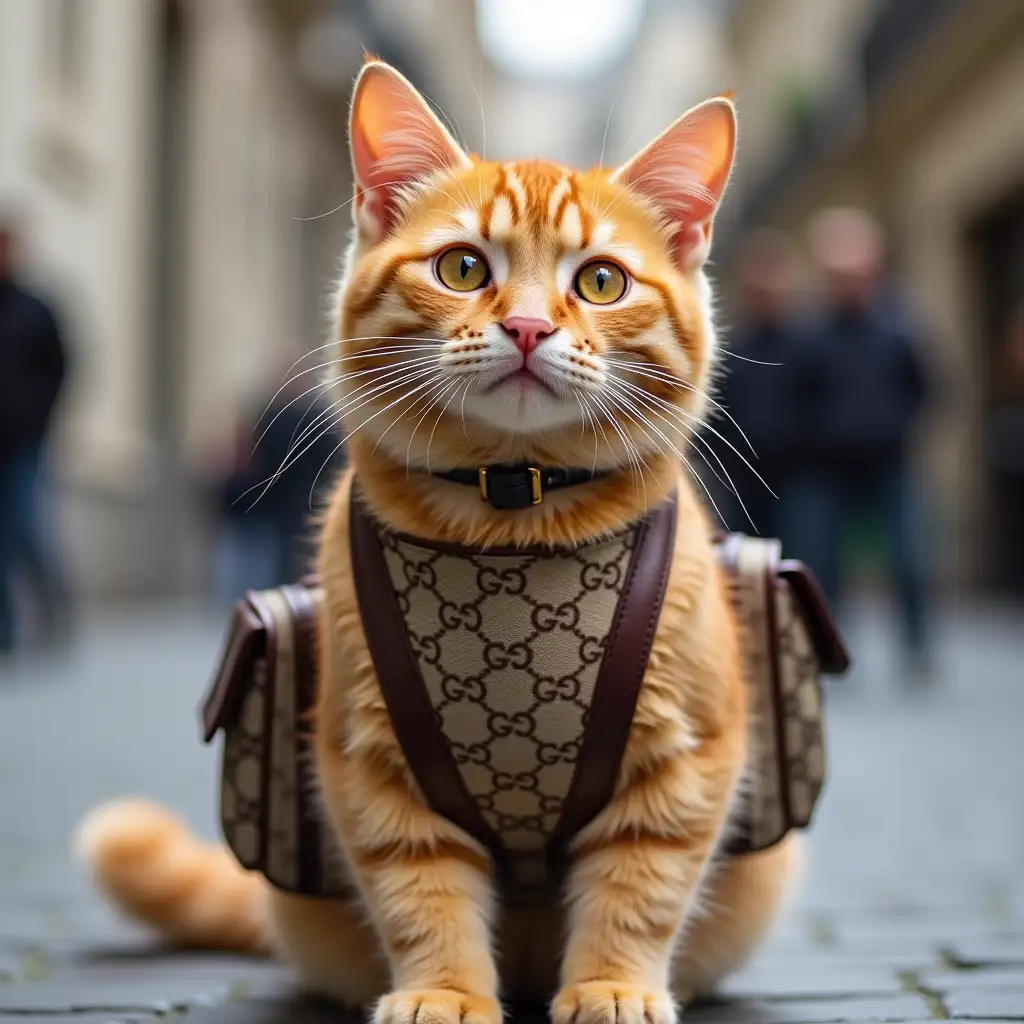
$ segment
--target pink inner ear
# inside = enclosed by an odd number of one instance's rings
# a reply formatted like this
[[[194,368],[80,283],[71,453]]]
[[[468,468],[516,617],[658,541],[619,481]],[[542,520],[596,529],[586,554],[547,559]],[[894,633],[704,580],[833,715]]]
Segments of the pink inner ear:
[[[684,253],[707,243],[710,233],[710,224],[721,200],[732,164],[735,140],[735,122],[731,105],[722,101],[712,101],[698,107],[683,117],[616,173],[615,179],[642,194],[662,209],[675,226],[675,245]]]
[[[357,192],[356,210],[371,215],[383,232],[392,225],[396,209],[396,197],[399,190],[440,170],[468,164],[467,158],[416,91],[398,74],[382,66],[370,66],[365,69],[356,89],[351,118],[351,145]]]

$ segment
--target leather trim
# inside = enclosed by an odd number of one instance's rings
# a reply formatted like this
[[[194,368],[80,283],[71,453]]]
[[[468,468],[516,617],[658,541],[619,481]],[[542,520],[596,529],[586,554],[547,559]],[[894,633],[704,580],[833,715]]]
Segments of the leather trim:
[[[296,796],[297,832],[299,839],[298,892],[318,892],[325,886],[320,854],[320,835],[324,823],[305,814],[309,788],[306,779],[312,765],[312,714],[315,707],[317,688],[317,617],[316,608],[308,587],[304,584],[286,587],[282,591],[293,616],[295,635],[295,716],[297,773],[300,791]]]
[[[788,583],[795,599],[803,613],[805,623],[816,651],[823,674],[840,675],[850,669],[851,659],[817,578],[809,567],[800,561],[784,560],[779,564],[778,575]]]
[[[267,741],[273,734],[273,725],[277,691],[279,642],[278,626],[273,612],[260,593],[254,592],[246,596],[257,611],[264,624],[266,643],[265,655],[268,675],[268,684],[265,691],[263,733],[264,741],[261,746],[262,764],[261,768],[262,786],[261,804],[263,820],[263,826],[260,831],[261,841],[259,859],[259,869],[265,873],[269,855],[268,846],[270,839],[267,819],[270,812],[270,789],[273,771],[273,744]]]
[[[779,674],[778,618],[777,614],[778,564],[779,546],[775,546],[773,556],[766,562],[763,584],[765,588],[765,609],[769,654],[770,674],[776,743],[779,790],[783,821],[783,836],[793,827],[793,821],[787,772],[788,763],[784,715],[784,705]]]
[[[363,507],[353,485],[350,506],[350,542],[353,575],[363,628],[394,730],[412,772],[428,805],[488,848],[497,859],[503,854],[500,839],[490,828],[464,785],[448,744],[436,720],[435,712],[421,677],[402,614],[390,578],[377,526]]]
[[[673,560],[677,520],[676,501],[672,498],[650,514],[637,530],[636,545],[612,625],[597,678],[579,759],[552,842],[552,856],[558,858],[558,846],[566,843],[601,812],[613,796],[655,634]]]
[[[253,669],[253,662],[263,651],[265,644],[265,627],[263,621],[254,609],[248,595],[244,599],[237,602],[220,661],[209,690],[201,709],[202,740],[208,745],[218,732],[237,712],[239,702],[247,690]]]
[[[499,545],[488,546],[482,545],[469,546],[451,542],[430,540],[400,532],[393,532],[392,536],[402,542],[429,550],[449,554],[468,556],[482,555],[491,556],[537,556],[541,557],[553,554],[571,553],[591,543],[617,536],[617,533],[582,541],[579,545]]]

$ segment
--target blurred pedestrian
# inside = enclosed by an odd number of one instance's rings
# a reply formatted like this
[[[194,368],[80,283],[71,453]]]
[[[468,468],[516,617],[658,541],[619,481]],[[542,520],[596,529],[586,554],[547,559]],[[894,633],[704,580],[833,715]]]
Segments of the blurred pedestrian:
[[[883,528],[902,614],[904,648],[914,677],[928,674],[926,542],[910,453],[911,432],[930,394],[920,335],[907,305],[885,276],[884,239],[880,226],[866,212],[848,207],[824,210],[811,221],[810,248],[827,281],[826,301],[816,321],[801,373],[800,416],[814,451],[809,470],[794,485],[794,552],[812,566],[832,602],[841,601],[844,577],[841,553],[844,526],[857,514],[874,516]]]
[[[67,625],[67,604],[60,574],[44,528],[45,512],[41,492],[46,440],[66,372],[65,346],[55,312],[48,303],[22,285],[18,273],[19,238],[13,220],[0,216],[0,652],[14,649],[18,627],[14,598],[16,578],[31,581],[41,607],[47,640],[60,639]]]
[[[714,434],[706,438],[727,467],[735,495],[718,480],[715,501],[729,528],[781,538],[787,550],[792,538],[785,514],[789,505],[789,485],[803,461],[805,428],[796,418],[797,373],[807,334],[796,311],[797,256],[794,244],[783,233],[763,227],[746,236],[739,255],[739,303],[734,326],[726,343],[724,373],[718,399],[736,422],[720,415],[714,420],[715,429],[747,456],[765,483],[761,483]],[[714,457],[712,463],[724,477]]]
[[[270,588],[281,583],[279,545],[273,523],[265,505],[257,500],[263,479],[259,463],[253,457],[255,439],[252,427],[256,415],[243,415],[238,418],[226,455],[219,466],[213,485],[213,503],[219,529],[214,560],[214,589],[218,599],[231,605],[248,591]]]
[[[255,432],[258,438],[253,458],[262,480],[274,480],[258,499],[274,530],[278,553],[278,581],[283,584],[295,581],[312,570],[315,547],[317,513],[321,511],[345,462],[343,439],[336,405],[329,400],[331,390],[322,386],[324,379],[321,371],[308,372],[318,360],[306,358],[294,366],[282,367],[280,390],[270,398]]]
[[[1024,304],[1012,317],[997,359],[996,391],[994,407],[988,424],[987,449],[989,468],[993,478],[997,522],[995,550],[991,552],[996,571],[997,584],[1001,590],[1019,600],[1024,598]]]

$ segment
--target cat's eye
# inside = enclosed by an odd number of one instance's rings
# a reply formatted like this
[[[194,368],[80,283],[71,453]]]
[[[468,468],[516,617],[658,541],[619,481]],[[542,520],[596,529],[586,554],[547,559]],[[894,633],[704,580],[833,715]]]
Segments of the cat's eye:
[[[605,260],[595,260],[582,267],[575,277],[575,292],[586,301],[595,304],[609,304],[618,300],[626,291],[627,279],[624,271],[615,264]]]
[[[440,255],[436,263],[436,273],[441,282],[450,289],[461,292],[475,291],[487,284],[490,278],[489,268],[484,258],[475,250],[460,247],[450,249]]]

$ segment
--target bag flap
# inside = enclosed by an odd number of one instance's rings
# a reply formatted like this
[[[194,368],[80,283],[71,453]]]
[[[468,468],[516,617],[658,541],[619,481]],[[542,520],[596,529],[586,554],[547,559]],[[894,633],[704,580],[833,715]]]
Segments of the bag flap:
[[[778,576],[789,584],[792,593],[799,606],[823,672],[830,675],[841,675],[849,669],[851,662],[849,654],[821,587],[811,569],[802,562],[795,560],[785,560],[778,566]]]
[[[220,729],[231,719],[252,677],[255,662],[266,650],[268,630],[274,629],[273,617],[262,613],[266,611],[255,594],[251,592],[237,603],[220,660],[201,712],[203,741],[208,744]]]
[[[788,583],[799,608],[814,647],[822,672],[831,675],[841,675],[850,668],[850,657],[820,585],[810,568],[798,560],[779,560],[780,547],[778,541],[749,537],[739,532],[715,535],[716,547],[720,563],[732,579],[749,572],[768,572]]]

